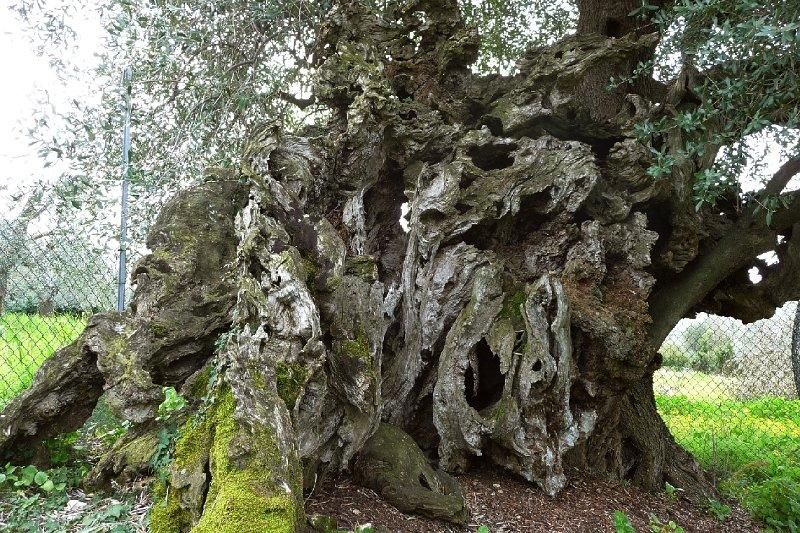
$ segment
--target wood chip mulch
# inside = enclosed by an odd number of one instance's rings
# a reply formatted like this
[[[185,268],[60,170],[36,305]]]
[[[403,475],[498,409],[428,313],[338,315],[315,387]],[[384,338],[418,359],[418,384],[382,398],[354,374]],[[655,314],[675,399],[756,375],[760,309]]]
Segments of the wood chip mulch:
[[[652,512],[663,524],[672,520],[688,532],[756,532],[760,530],[743,509],[731,502],[732,513],[721,523],[709,514],[707,510],[683,498],[672,502],[663,494],[655,494],[587,474],[573,472],[566,488],[555,498],[549,498],[532,484],[492,467],[457,476],[472,513],[470,523],[464,527],[404,514],[386,503],[375,492],[355,485],[345,477],[321,484],[306,501],[307,515],[317,514],[335,517],[339,528],[351,530],[360,525],[371,524],[376,530],[396,533],[445,532],[475,532],[480,525],[487,525],[491,533],[520,532],[586,532],[613,531],[613,512],[618,509],[627,514],[637,531],[651,531],[649,517]]]

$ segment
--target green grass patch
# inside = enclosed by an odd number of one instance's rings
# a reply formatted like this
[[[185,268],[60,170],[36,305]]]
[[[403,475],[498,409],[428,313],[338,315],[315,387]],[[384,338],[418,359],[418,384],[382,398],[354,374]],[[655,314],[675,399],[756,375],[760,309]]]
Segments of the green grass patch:
[[[767,525],[769,531],[787,531],[792,533],[800,531],[800,459],[796,455],[792,457],[771,458],[751,463],[737,470],[720,485],[720,490],[725,494],[740,500],[753,517]]]
[[[779,463],[800,453],[800,401],[775,398],[765,398],[749,401],[724,400],[718,401],[692,400],[684,396],[659,396],[656,401],[661,414],[676,440],[696,457],[705,468],[724,474],[733,472],[755,461],[774,459]]]
[[[657,396],[656,401],[659,411],[678,443],[692,453],[704,467],[716,476],[719,488],[724,495],[738,499],[753,516],[775,531],[800,532],[800,401],[777,398],[763,398],[747,401],[738,401],[729,399],[705,400],[682,396]]]
[[[0,410],[18,394],[29,386],[36,372],[43,362],[58,349],[72,342],[82,331],[86,324],[86,317],[70,315],[41,316],[18,313],[7,313],[0,316]]]

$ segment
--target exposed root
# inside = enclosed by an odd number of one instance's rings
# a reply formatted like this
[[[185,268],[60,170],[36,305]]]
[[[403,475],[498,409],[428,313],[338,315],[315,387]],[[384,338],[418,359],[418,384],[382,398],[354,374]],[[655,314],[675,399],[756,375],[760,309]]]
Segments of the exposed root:
[[[435,471],[430,465],[422,452],[411,437],[397,427],[382,423],[357,457],[353,469],[354,479],[359,483],[375,491],[388,502],[403,511],[462,524],[467,522],[469,514],[463,495],[455,479],[442,471]]]
[[[121,322],[121,314],[112,313],[97,315],[92,318],[83,334],[72,344],[58,351],[44,363],[37,373],[31,386],[11,402],[2,412],[0,427],[0,450],[4,459],[19,462],[32,462],[46,467],[48,458],[42,446],[42,441],[65,432],[73,431],[82,426],[91,414],[103,390],[103,378],[97,367],[98,357],[105,356],[114,345],[111,340],[115,338]]]

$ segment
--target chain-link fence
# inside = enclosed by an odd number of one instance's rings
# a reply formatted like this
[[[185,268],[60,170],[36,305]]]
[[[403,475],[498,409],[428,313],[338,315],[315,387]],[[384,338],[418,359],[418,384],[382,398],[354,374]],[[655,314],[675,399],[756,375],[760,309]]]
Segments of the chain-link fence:
[[[661,349],[664,365],[654,376],[654,388],[660,412],[678,442],[688,449],[712,472],[729,473],[758,461],[774,461],[781,463],[800,456],[800,355],[797,344],[792,342],[797,303],[792,301],[777,310],[773,317],[748,324],[730,318],[702,314],[694,319],[681,321],[665,341]]]
[[[754,461],[800,455],[800,355],[791,348],[796,302],[780,308],[772,318],[745,325],[734,319],[705,315],[679,323],[661,348],[665,364],[655,375],[654,384],[658,408],[677,440],[713,471],[729,472]],[[93,237],[52,213],[36,211],[36,216],[0,220],[0,409],[29,385],[37,369],[54,351],[77,338],[90,314],[115,308],[117,252],[107,237]]]
[[[68,223],[58,214],[38,208],[33,212],[23,213],[13,218],[0,219],[0,409],[30,384],[37,369],[56,350],[74,340],[81,332],[90,314],[115,308],[115,253],[91,236],[91,231],[82,231],[80,224]]]

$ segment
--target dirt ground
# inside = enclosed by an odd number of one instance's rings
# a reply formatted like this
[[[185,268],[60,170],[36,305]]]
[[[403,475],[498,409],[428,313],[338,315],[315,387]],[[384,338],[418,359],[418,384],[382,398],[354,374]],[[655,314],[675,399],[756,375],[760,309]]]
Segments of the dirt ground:
[[[351,530],[359,525],[372,524],[376,531],[387,531],[395,533],[454,532],[475,532],[479,526],[486,525],[491,533],[510,532],[585,532],[614,531],[613,516],[615,509],[625,512],[638,532],[651,531],[650,514],[655,515],[664,525],[671,520],[688,532],[758,532],[759,528],[742,509],[730,502],[732,513],[721,523],[705,509],[682,498],[672,502],[665,494],[652,494],[630,486],[625,486],[594,476],[573,472],[567,487],[555,498],[549,498],[533,485],[494,468],[484,469],[457,477],[472,513],[470,524],[462,527],[405,514],[382,501],[375,492],[362,488],[343,478],[326,483],[316,489],[305,504],[308,515],[317,514],[335,517],[339,528]]]

